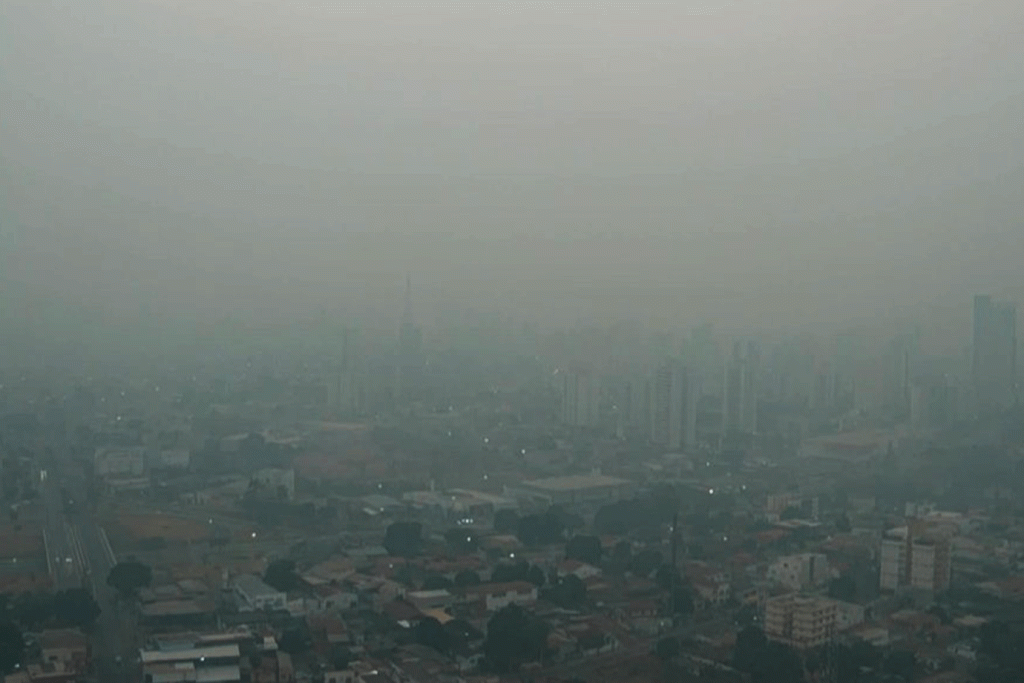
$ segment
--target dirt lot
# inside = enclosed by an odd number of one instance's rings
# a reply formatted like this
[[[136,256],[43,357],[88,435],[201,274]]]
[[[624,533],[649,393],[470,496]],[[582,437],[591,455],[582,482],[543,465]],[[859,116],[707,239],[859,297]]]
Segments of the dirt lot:
[[[137,541],[159,537],[164,538],[167,542],[182,541],[198,541],[205,540],[210,533],[209,526],[198,521],[186,519],[160,514],[138,514],[117,517],[115,524],[131,541]]]
[[[30,529],[27,524],[18,530],[17,525],[6,522],[0,525],[0,559],[38,555],[42,556],[44,552],[44,543],[41,531]]]

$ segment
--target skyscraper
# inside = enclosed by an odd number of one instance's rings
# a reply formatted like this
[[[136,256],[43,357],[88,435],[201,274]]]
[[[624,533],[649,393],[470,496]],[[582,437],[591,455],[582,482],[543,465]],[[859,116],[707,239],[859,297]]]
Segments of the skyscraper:
[[[732,356],[727,360],[724,373],[723,398],[723,434],[731,432],[741,432],[751,434],[757,432],[757,404],[759,397],[760,351],[756,342],[742,343],[738,341],[734,343]]]
[[[651,420],[650,438],[653,443],[672,450],[691,449],[696,445],[696,414],[698,394],[698,384],[692,372],[676,360],[667,360],[656,369],[651,388],[650,412]]]
[[[328,407],[338,416],[361,414],[365,409],[365,392],[358,369],[357,354],[355,350],[354,331],[346,327],[342,330],[341,351],[341,357],[333,363],[329,371],[328,384]]]
[[[412,308],[411,278],[407,277],[403,313],[399,329],[397,375],[397,398],[404,400],[415,398],[422,389],[423,362],[422,353],[422,333],[420,329],[415,323]]]
[[[972,382],[977,412],[982,415],[992,414],[1013,406],[1017,399],[1016,391],[1017,371],[1016,365],[1017,333],[1016,306],[1012,303],[994,302],[990,296],[980,295],[974,297],[972,352]]]
[[[912,385],[914,378],[914,369],[920,354],[919,334],[916,330],[911,332],[897,335],[890,344],[889,360],[890,366],[887,381],[888,404],[891,408],[893,417],[901,421],[909,419],[911,413]]]
[[[567,425],[575,427],[594,427],[598,425],[599,415],[600,385],[593,373],[587,370],[578,369],[563,373],[561,390],[562,404],[562,422]]]

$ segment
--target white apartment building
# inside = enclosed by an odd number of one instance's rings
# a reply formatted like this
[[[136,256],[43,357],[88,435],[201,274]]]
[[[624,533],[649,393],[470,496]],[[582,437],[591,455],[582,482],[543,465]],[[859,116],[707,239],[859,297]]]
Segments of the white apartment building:
[[[821,586],[827,583],[830,577],[830,568],[827,558],[824,554],[810,553],[803,553],[781,557],[769,566],[767,577],[769,581],[797,591]]]
[[[951,575],[951,545],[952,531],[943,524],[933,525],[926,520],[911,519],[907,526],[889,530],[883,537],[880,556],[880,589],[888,591],[895,591],[906,588],[938,592],[948,588]]]
[[[101,448],[96,451],[94,457],[94,471],[97,476],[104,478],[125,478],[142,476],[145,470],[145,449],[141,447],[132,447],[128,448]]]

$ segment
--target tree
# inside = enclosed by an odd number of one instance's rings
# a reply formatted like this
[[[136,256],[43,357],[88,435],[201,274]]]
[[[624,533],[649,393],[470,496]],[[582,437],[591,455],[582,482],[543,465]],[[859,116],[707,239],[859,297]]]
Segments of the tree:
[[[546,654],[549,629],[546,623],[517,606],[511,605],[500,610],[491,618],[487,625],[484,652],[488,666],[493,670],[500,673],[506,673],[516,670],[522,664],[539,660]]]
[[[765,649],[760,667],[754,673],[751,678],[751,683],[801,683],[805,680],[803,664],[799,655],[790,647],[778,642],[769,641]]]
[[[856,584],[853,578],[846,574],[841,575],[841,576],[831,580],[828,587],[828,594],[830,598],[847,602],[853,602],[856,598]]]
[[[742,605],[737,611],[733,619],[738,627],[743,628],[754,624],[758,617],[758,613],[756,605],[747,603]]]
[[[293,656],[299,655],[309,649],[311,642],[308,632],[301,628],[290,628],[283,632],[278,644],[281,651]]]
[[[790,506],[784,509],[780,515],[780,520],[788,520],[797,519],[802,516],[802,512],[799,506]]]
[[[346,669],[355,658],[352,652],[347,647],[340,645],[336,645],[331,649],[330,656],[331,665],[335,671],[342,671]]]
[[[901,677],[905,681],[909,682],[913,680],[916,671],[917,665],[916,657],[913,651],[907,650],[895,650],[886,657],[884,664],[884,669],[890,674]]]
[[[439,574],[431,574],[425,578],[421,586],[422,590],[447,590],[453,587],[453,583],[443,575]]]
[[[24,643],[21,631],[11,621],[0,622],[0,674],[5,674],[13,672],[15,668],[21,664],[24,656]]]
[[[939,605],[933,605],[927,612],[937,617],[943,625],[948,625],[952,622],[952,618],[946,609]]]
[[[53,608],[54,617],[60,622],[71,626],[82,627],[87,627],[93,624],[102,611],[92,596],[87,590],[80,588],[74,588],[58,592],[54,595]]]
[[[526,515],[519,520],[517,536],[522,543],[527,546],[535,546],[548,545],[559,542],[562,538],[564,527],[557,513],[549,511],[543,514]]]
[[[457,587],[463,587],[479,585],[481,582],[481,578],[477,572],[472,570],[460,570],[454,577],[454,585]]]
[[[663,556],[659,551],[652,549],[645,549],[633,556],[631,568],[632,572],[638,576],[648,576],[664,563]]]
[[[27,592],[19,594],[10,604],[10,617],[27,630],[37,630],[44,627],[46,623],[52,619],[54,598],[52,594],[40,592],[36,593]]]
[[[1010,622],[1000,619],[996,619],[984,624],[980,631],[980,651],[995,662],[999,667],[1024,671],[1024,650],[1019,644],[1024,641],[1024,623],[1016,622]]]
[[[576,609],[581,607],[586,603],[587,595],[586,584],[578,577],[572,574],[568,574],[557,581],[546,591],[545,598],[551,602],[566,609]]]
[[[755,626],[749,626],[738,632],[732,656],[732,664],[735,669],[744,673],[753,674],[762,663],[767,646],[767,640],[762,630]]]
[[[417,522],[395,522],[387,527],[384,542],[384,546],[390,555],[401,557],[413,557],[419,554],[422,540],[422,525]]]
[[[491,583],[506,583],[527,580],[529,569],[529,564],[523,560],[515,564],[503,563],[498,565],[492,570]]]
[[[471,553],[476,551],[479,546],[475,534],[465,529],[454,528],[449,530],[445,534],[445,539],[449,546],[455,551],[461,553]]]
[[[841,533],[848,533],[852,531],[852,526],[849,518],[845,513],[836,518],[836,530]]]
[[[494,521],[494,530],[499,533],[504,534],[513,534],[517,532],[520,518],[516,511],[509,509],[504,509],[499,511],[495,514]]]
[[[681,582],[681,578],[677,570],[667,563],[664,563],[660,565],[655,573],[655,581],[663,591],[670,591],[673,587]]]
[[[655,649],[655,654],[661,661],[666,662],[671,660],[679,654],[680,650],[680,643],[678,639],[673,637],[664,637],[657,642]]]
[[[578,535],[571,538],[566,545],[566,555],[567,559],[573,559],[593,565],[599,565],[602,557],[602,548],[600,540],[597,536],[590,536]]]
[[[694,593],[689,584],[682,584],[676,586],[672,593],[672,608],[673,614],[681,616],[688,616],[694,613],[695,607]]]
[[[296,571],[296,566],[294,561],[287,559],[280,559],[273,561],[268,565],[263,577],[266,584],[279,591],[287,593],[296,589],[302,581]]]
[[[612,556],[615,561],[625,564],[629,563],[632,557],[632,544],[626,540],[621,540],[616,543],[613,550]]]
[[[448,633],[436,618],[428,617],[418,622],[414,630],[415,639],[417,643],[431,648],[443,654],[449,650],[451,645],[450,641],[450,637]]]
[[[544,586],[546,579],[544,572],[541,568],[535,565],[531,565],[526,574],[525,580],[533,584],[539,588]]]
[[[150,567],[136,561],[131,560],[120,562],[111,569],[106,580],[107,585],[115,589],[123,596],[132,596],[141,588],[150,586],[152,579],[152,572]]]

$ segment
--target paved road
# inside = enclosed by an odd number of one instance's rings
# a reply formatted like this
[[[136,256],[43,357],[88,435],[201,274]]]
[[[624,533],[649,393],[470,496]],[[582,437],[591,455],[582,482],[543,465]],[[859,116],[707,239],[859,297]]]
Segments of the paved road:
[[[65,514],[63,498],[60,489],[60,483],[50,476],[43,486],[43,494],[45,509],[45,520],[44,535],[47,554],[47,565],[57,591],[82,586],[82,577],[85,570],[83,564],[84,558],[70,516]]]
[[[91,512],[84,503],[86,496],[83,480],[75,477],[55,475],[52,469],[44,486],[46,510],[46,532],[51,574],[58,590],[81,587],[88,589],[102,610],[92,633],[96,679],[104,683],[125,683],[138,678],[131,669],[136,658],[139,645],[136,613],[133,605],[120,602],[116,593],[106,585],[106,577],[116,560],[103,529],[96,524]],[[73,511],[65,513],[62,488],[67,490],[76,503]]]

